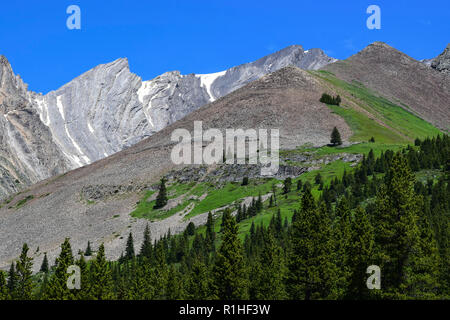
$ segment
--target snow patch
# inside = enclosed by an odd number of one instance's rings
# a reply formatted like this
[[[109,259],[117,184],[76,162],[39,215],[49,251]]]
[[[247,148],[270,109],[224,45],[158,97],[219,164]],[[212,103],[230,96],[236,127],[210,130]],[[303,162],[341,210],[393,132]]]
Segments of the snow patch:
[[[59,113],[60,113],[63,120],[65,121],[64,109],[61,99],[62,96],[60,95],[61,96],[57,96],[57,107],[59,111]]]
[[[148,95],[151,89],[151,81],[143,81],[140,88],[139,88],[137,92],[139,101],[143,104],[144,102],[144,97]]]
[[[210,98],[211,103],[212,102],[216,99],[215,98],[211,92],[211,86],[216,79],[224,75],[225,75],[226,71],[222,71],[220,72],[209,74],[196,74],[195,76],[200,78],[201,82],[201,86],[205,88]]]
[[[67,137],[68,137],[78,152],[80,156],[79,156],[73,155],[70,157],[80,166],[81,166],[85,164],[89,164],[91,161],[84,153],[80,147],[70,134],[67,125],[66,121],[65,123],[64,107],[61,100],[61,95],[57,97],[57,106],[60,113],[64,121],[64,126]],[[83,160],[84,160],[84,164],[80,159],[81,156],[82,161]]]
[[[50,126],[50,116],[48,110],[48,105],[45,100],[43,96],[36,96],[33,101],[35,106],[37,107],[39,113],[40,119],[44,124],[45,125],[48,127]]]

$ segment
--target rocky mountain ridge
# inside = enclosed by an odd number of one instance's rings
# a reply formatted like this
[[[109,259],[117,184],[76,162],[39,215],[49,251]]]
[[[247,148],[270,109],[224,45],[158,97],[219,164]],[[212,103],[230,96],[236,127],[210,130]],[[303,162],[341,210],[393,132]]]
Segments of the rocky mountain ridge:
[[[157,132],[195,110],[269,73],[290,65],[306,69],[316,69],[337,60],[329,57],[320,49],[303,50],[302,46],[294,45],[250,63],[237,66],[219,73],[182,75],[177,71],[168,72],[148,81],[144,81],[130,70],[127,59],[122,58],[107,64],[100,65],[88,71],[56,90],[43,95],[30,91],[20,77],[15,75],[6,57],[0,55],[0,114],[0,132],[1,146],[0,169],[0,198],[38,181],[94,162],[124,149]]]

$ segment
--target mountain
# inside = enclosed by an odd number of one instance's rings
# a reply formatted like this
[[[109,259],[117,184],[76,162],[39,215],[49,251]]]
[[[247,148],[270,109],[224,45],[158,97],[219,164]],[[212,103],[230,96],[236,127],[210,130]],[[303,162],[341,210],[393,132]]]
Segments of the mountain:
[[[445,97],[448,93],[440,80],[447,81],[441,74],[383,44],[376,43],[344,62],[338,61],[319,70],[306,71],[293,66],[285,67],[262,77],[220,98],[208,96],[212,101],[132,146],[93,163],[38,183],[0,204],[0,268],[6,268],[19,253],[23,243],[27,242],[30,247],[40,249],[34,255],[37,267],[46,251],[51,262],[59,252],[59,246],[65,237],[70,237],[74,251],[85,249],[88,239],[95,246],[105,242],[107,257],[115,259],[122,253],[128,233],[132,231],[136,244],[140,243],[145,225],[149,223],[152,236],[156,239],[170,231],[174,233],[182,232],[190,221],[198,225],[204,223],[208,212],[227,205],[234,206],[236,201],[245,201],[239,188],[243,176],[249,175],[270,190],[272,182],[258,176],[249,165],[176,166],[171,159],[171,151],[175,144],[170,138],[175,129],[186,129],[192,133],[194,121],[202,121],[203,129],[216,128],[222,131],[229,128],[280,129],[281,166],[276,178],[294,177],[319,168],[327,170],[324,174],[332,176],[343,171],[343,163],[361,159],[361,154],[373,148],[379,151],[412,143],[416,137],[422,138],[439,134],[439,130],[418,116],[389,93],[404,97],[397,92],[408,92],[413,102],[423,100],[430,94],[416,88],[417,83],[408,77],[407,81],[399,76],[414,76],[428,81],[425,86],[435,85],[433,95]],[[156,187],[161,176],[168,177],[169,203],[167,207],[160,211],[152,208]],[[340,131],[344,146],[336,149],[325,146],[329,141],[330,133],[335,125]],[[324,92],[342,97],[341,106],[326,105],[318,101]],[[374,72],[380,73],[395,90],[390,91],[380,85]],[[450,110],[444,107],[442,117],[449,117]],[[191,75],[189,79],[201,82],[201,76]],[[153,79],[164,88],[164,80]],[[375,90],[377,84],[384,93]],[[205,93],[216,91],[203,88]],[[392,76],[391,71],[397,72],[398,77]],[[422,113],[436,111],[424,109]],[[376,143],[367,142],[373,137]]]
[[[171,149],[174,144],[170,139],[172,131],[180,127],[191,130],[193,121],[202,120],[204,129],[211,128],[279,128],[281,148],[290,148],[307,143],[320,145],[328,142],[330,130],[335,126],[339,127],[344,141],[352,134],[345,121],[334,113],[325,105],[319,102],[322,92],[328,89],[313,75],[295,67],[286,67],[253,82],[197,110],[146,139],[126,149],[104,159],[53,178],[38,183],[25,192],[17,195],[4,204],[0,211],[0,261],[6,263],[15,256],[18,247],[25,241],[32,247],[39,246],[41,252],[47,252],[53,260],[62,236],[71,238],[72,248],[83,248],[87,238],[96,244],[104,241],[109,255],[117,258],[121,252],[123,239],[114,235],[131,230],[136,234],[137,242],[144,226],[141,219],[134,218],[129,215],[143,190],[148,190],[164,174],[175,167],[170,158]],[[172,232],[179,232],[188,223],[176,220],[177,214],[172,219],[151,223],[151,232],[154,237],[162,236],[170,228]]]
[[[0,111],[3,115],[0,121],[2,133],[2,159],[0,159],[0,170],[3,174],[0,179],[0,198],[46,178],[89,164],[126,148],[153,134],[202,106],[227,94],[262,76],[290,65],[313,70],[337,60],[326,56],[321,49],[303,50],[302,46],[294,45],[250,63],[244,64],[218,73],[181,75],[178,71],[168,72],[149,81],[142,81],[140,77],[130,71],[127,59],[119,59],[113,62],[97,66],[56,90],[44,95],[31,92],[19,77],[15,76],[10,65],[5,57],[1,56],[0,83]]]
[[[331,72],[339,78],[349,82],[361,83],[366,87],[378,93],[444,130],[450,130],[450,114],[449,110],[450,92],[450,79],[440,72],[431,68],[382,42],[375,42],[360,52],[345,60],[326,66],[322,69]]]
[[[132,231],[136,244],[140,243],[145,225],[149,223],[152,235],[156,239],[170,231],[174,233],[182,232],[190,221],[198,225],[204,223],[208,212],[227,205],[233,206],[247,194],[239,188],[242,177],[249,175],[254,179],[260,179],[257,185],[266,186],[269,191],[273,182],[257,175],[249,165],[176,166],[171,159],[171,151],[175,144],[170,138],[175,129],[192,130],[194,121],[202,121],[203,129],[216,128],[222,132],[229,128],[280,129],[281,166],[276,178],[295,177],[305,173],[315,174],[322,167],[324,176],[334,176],[350,166],[345,162],[356,162],[373,147],[377,152],[413,143],[416,137],[434,136],[440,132],[427,118],[439,124],[434,113],[438,112],[443,120],[450,116],[448,105],[447,77],[442,74],[382,43],[375,43],[345,61],[338,61],[319,70],[303,70],[293,66],[284,67],[247,84],[222,97],[211,96],[216,88],[213,80],[211,86],[201,86],[201,75],[183,76],[192,81],[197,80],[206,98],[213,101],[193,110],[189,114],[133,145],[96,162],[40,182],[0,203],[0,268],[6,268],[17,255],[25,241],[32,249],[38,267],[45,251],[52,262],[64,238],[70,237],[73,250],[85,249],[88,239],[95,246],[105,242],[107,257],[116,259],[122,253],[128,233]],[[152,207],[158,181],[163,176],[167,176],[170,204],[159,212]],[[339,129],[344,145],[338,149],[326,146],[334,125]],[[340,106],[328,105],[318,102],[324,92],[342,97]],[[167,78],[178,75],[169,73],[153,80],[163,89],[169,85]],[[137,81],[123,70],[115,85],[123,81],[133,83]],[[142,84],[136,86],[145,105],[150,95],[142,93]],[[422,110],[417,104],[430,98],[437,104],[425,103]],[[418,79],[422,79],[424,87],[435,95],[421,89]],[[375,143],[368,142],[373,136]],[[152,91],[151,96],[159,94]]]

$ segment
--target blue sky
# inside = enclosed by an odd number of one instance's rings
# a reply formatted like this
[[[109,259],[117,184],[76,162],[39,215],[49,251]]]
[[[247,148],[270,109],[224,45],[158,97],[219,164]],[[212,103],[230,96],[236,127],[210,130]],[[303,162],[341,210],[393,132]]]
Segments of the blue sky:
[[[330,55],[342,60],[375,41],[383,41],[417,59],[434,57],[442,51],[450,40],[450,0],[409,1],[403,0],[338,1],[326,0],[306,1],[302,0],[288,1],[203,0],[165,1],[150,0],[106,1],[93,0],[17,1],[2,1],[0,13],[0,53],[7,57],[16,73],[20,74],[32,90],[45,93],[58,88],[80,74],[101,63],[106,63],[121,57],[128,57],[131,70],[146,80],[170,70],[179,70],[183,73],[207,73],[221,71],[232,66],[251,61],[292,44],[301,44],[305,48],[322,48]],[[381,7],[381,30],[370,30],[366,28],[366,9],[371,3]],[[67,7],[74,4],[81,8],[81,30],[70,30],[66,27]]]

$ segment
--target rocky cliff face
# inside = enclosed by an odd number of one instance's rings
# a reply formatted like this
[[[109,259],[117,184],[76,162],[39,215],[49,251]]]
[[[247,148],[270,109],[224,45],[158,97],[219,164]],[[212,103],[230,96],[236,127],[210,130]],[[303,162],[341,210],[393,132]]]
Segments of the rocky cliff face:
[[[66,171],[72,167],[53,140],[52,134],[48,127],[40,120],[38,113],[30,101],[30,93],[19,76],[15,76],[8,62],[5,57],[0,56],[0,197],[19,190],[24,186]]]
[[[0,120],[0,198],[23,187],[62,172],[89,164],[124,149],[157,132],[197,109],[265,75],[287,66],[292,65],[305,69],[317,69],[335,61],[318,48],[305,51],[298,45],[289,47],[251,63],[244,64],[225,71],[212,74],[199,74],[181,75],[178,71],[168,72],[149,81],[144,81],[138,76],[130,72],[127,59],[119,59],[111,63],[100,65],[78,77],[62,87],[45,95],[31,92],[20,78],[14,74],[10,65],[4,56],[0,56],[0,112],[3,116]]]
[[[432,60],[431,65],[432,68],[436,70],[447,74],[450,75],[450,44],[448,44],[446,48],[439,56]]]

